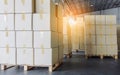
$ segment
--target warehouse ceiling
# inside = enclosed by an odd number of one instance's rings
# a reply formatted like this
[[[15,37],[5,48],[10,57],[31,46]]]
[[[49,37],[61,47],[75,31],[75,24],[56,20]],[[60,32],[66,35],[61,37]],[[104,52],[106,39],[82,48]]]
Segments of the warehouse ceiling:
[[[70,14],[70,12],[75,15],[76,15],[89,12],[103,10],[113,8],[120,7],[120,0],[63,0],[64,2],[64,8],[65,14]]]

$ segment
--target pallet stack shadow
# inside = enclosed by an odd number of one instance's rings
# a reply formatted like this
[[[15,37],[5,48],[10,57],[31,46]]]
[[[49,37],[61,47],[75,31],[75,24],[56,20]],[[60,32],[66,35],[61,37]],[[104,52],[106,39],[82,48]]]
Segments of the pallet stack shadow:
[[[55,4],[51,1],[53,0],[16,0],[2,0],[0,4],[0,13],[0,21],[1,19],[0,26],[0,49],[0,62],[2,70],[5,69],[7,65],[17,65],[24,66],[24,70],[28,70],[30,66],[31,67],[35,66],[42,67],[48,67],[49,69],[49,71],[53,71],[59,64],[61,61],[62,63],[62,50],[61,46],[59,49],[58,45],[59,43],[58,38],[59,33],[61,38],[60,41],[62,38],[61,32],[62,34],[62,26],[61,29],[58,29],[58,25],[57,27],[59,21],[58,16],[60,12],[61,14],[60,9],[62,12],[62,8],[57,9],[55,8],[60,6],[58,5],[53,5]],[[62,20],[61,18],[60,24],[62,24]],[[61,45],[63,45],[62,42]],[[57,31],[60,30],[61,30],[61,31]]]
[[[71,28],[68,22],[68,17],[64,17],[63,20],[63,44],[64,46],[63,51],[65,52],[63,52],[66,57],[70,58],[72,55],[72,50],[71,37]]]
[[[117,35],[116,31],[117,33],[116,26],[116,16],[112,15],[88,15],[86,16],[85,17],[85,24],[86,22],[85,27],[85,47],[86,45],[85,49],[85,53],[86,57],[91,56],[100,56],[100,57],[102,60],[104,56],[111,56],[115,58],[116,59],[118,59],[118,55],[117,42]]]

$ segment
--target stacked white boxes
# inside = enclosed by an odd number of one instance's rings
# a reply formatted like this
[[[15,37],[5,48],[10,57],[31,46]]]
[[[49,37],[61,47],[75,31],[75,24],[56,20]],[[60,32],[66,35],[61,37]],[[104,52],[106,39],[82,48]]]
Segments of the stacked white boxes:
[[[16,51],[15,46],[16,48],[15,41],[15,31],[14,31],[15,29],[14,18],[15,20],[14,16],[15,18],[14,11],[14,0],[9,1],[11,0],[2,0],[0,3],[0,42],[1,40],[0,45],[0,62],[1,66],[5,64],[14,65],[16,65]]]
[[[33,25],[32,18],[32,13],[34,13],[34,0],[18,0],[16,1],[15,2],[15,25],[16,37],[16,41],[17,57],[17,65],[24,65],[33,66],[34,64],[34,60],[33,56],[34,58],[33,54],[34,56],[33,52],[34,54],[33,41],[33,33],[32,28],[33,30],[32,25]]]
[[[105,56],[112,56],[116,59],[118,58],[117,41],[117,36],[116,29],[117,31],[116,26],[116,16],[113,15],[92,15],[92,17],[88,15],[87,17],[86,15],[85,17],[86,23],[85,28],[86,34],[85,38],[86,37],[85,39],[86,41],[86,48],[85,46],[86,50],[85,48],[86,52],[86,56],[100,56],[102,59],[104,55]],[[90,19],[93,19],[93,16],[95,17],[94,22],[96,22],[90,26],[95,27],[93,28],[95,29],[88,27],[91,25],[87,23],[90,23],[86,21],[88,21],[88,16],[89,16]],[[89,35],[89,36],[87,35],[88,33]]]
[[[48,66],[49,68],[49,72],[51,68],[52,71],[53,64],[54,65],[56,64],[59,63],[59,56],[58,41],[57,23],[57,19],[56,12],[57,14],[56,5],[51,1],[53,0],[36,0],[36,13],[33,14],[33,28],[34,44],[33,44],[35,56],[34,59],[34,65],[37,66]]]
[[[57,25],[58,39],[58,44],[59,56],[59,60],[62,60],[63,58],[63,17],[62,12],[63,14],[62,7],[60,4],[57,8],[58,12],[57,17]]]
[[[84,32],[84,28],[85,24],[83,16],[81,16],[77,18],[78,27],[78,31],[79,43],[79,49],[83,51],[84,49],[85,51],[85,45]]]
[[[79,28],[78,24],[74,24],[76,25],[71,26],[71,31],[72,37],[71,35],[72,48],[73,52],[75,50],[79,50],[79,39],[80,41],[79,37],[78,26]]]
[[[118,24],[117,26],[117,37],[118,49],[120,52],[120,26]]]
[[[116,20],[116,16],[112,15],[108,16],[107,14],[106,19],[106,45],[107,55],[110,56],[114,56],[116,60],[118,57],[118,51],[117,38],[117,29]]]
[[[40,66],[49,67],[49,71],[52,71],[53,67],[53,65],[57,66],[61,61],[63,57],[63,43],[62,36],[63,38],[62,31],[63,33],[62,22],[62,6],[58,5],[56,6],[53,2],[53,0],[16,0],[18,1],[12,0],[4,0],[0,2],[0,11],[0,42],[0,64],[7,65],[7,64],[16,65],[20,65],[24,66],[24,70],[27,70],[29,66]],[[56,8],[59,7],[59,9]]]
[[[71,33],[72,37],[71,35],[72,49],[74,51],[79,51],[77,50],[83,51],[84,49],[84,27],[85,23],[83,17],[84,16],[79,16],[81,17],[76,17],[76,20],[74,25],[71,25]]]
[[[67,55],[71,54],[72,50],[71,37],[71,28],[68,22],[68,18],[66,17],[64,17],[63,20],[63,41],[64,47],[63,51],[64,49],[64,54]]]
[[[96,37],[95,29],[96,25],[95,27],[95,16],[93,15],[88,15],[86,16],[85,17],[85,22],[86,24],[84,28],[85,28],[85,53],[87,56],[91,55],[95,55],[96,53],[96,46],[95,35]]]

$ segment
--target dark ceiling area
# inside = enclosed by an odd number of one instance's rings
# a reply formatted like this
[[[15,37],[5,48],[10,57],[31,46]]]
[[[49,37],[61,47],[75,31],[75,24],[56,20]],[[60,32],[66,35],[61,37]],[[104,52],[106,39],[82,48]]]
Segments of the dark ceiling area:
[[[64,2],[64,10],[65,14],[70,14],[70,12],[75,15],[76,15],[89,12],[103,10],[113,8],[120,7],[120,0],[63,0]]]

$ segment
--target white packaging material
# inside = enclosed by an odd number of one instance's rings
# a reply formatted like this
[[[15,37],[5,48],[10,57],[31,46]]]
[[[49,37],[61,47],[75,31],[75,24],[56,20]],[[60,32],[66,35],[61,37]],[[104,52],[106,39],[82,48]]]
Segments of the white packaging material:
[[[0,3],[0,13],[14,13],[14,4],[15,0],[1,0]]]
[[[35,5],[34,4],[35,0],[18,0],[16,1],[15,2],[15,13],[33,13],[35,9],[34,8]]]
[[[58,40],[57,39],[58,37],[56,32],[46,31],[34,31],[34,48],[53,48],[58,47]]]
[[[16,34],[16,44],[17,48],[32,48],[33,46],[33,36],[32,31],[17,31]]]
[[[106,24],[106,20],[105,22],[106,19],[106,16],[104,15],[96,15],[96,24]]]
[[[33,61],[34,57],[33,54],[34,56],[33,48],[17,48],[17,65],[24,65],[33,66],[34,60]]]
[[[16,49],[14,48],[0,48],[0,64],[5,64],[16,65]]]
[[[36,0],[36,12],[39,13],[40,13],[42,9],[42,12],[46,14],[46,13],[49,14],[50,12],[52,3],[50,2],[53,0]]]
[[[98,45],[106,45],[106,36],[101,34],[102,35],[96,35],[97,46]]]
[[[96,25],[96,34],[105,34],[106,32],[106,28],[105,27],[107,26],[103,25]]]
[[[118,55],[118,51],[117,44],[116,45],[112,45],[106,46],[107,50],[107,55],[110,56]]]
[[[33,29],[36,30],[46,30],[57,31],[57,24],[54,24],[52,22],[52,18],[54,18],[49,15],[51,14],[33,14]],[[58,20],[54,20],[54,23],[57,21]]]
[[[14,14],[0,14],[0,30],[14,30]]]
[[[110,25],[108,24],[114,24],[115,26],[116,22],[116,16],[114,15],[106,15],[106,24]]]
[[[117,44],[117,36],[115,35],[106,35],[106,44],[109,45]]]
[[[58,48],[54,48],[48,49],[42,48],[44,49],[35,49],[35,55],[34,53],[35,57],[34,60],[35,58],[35,65],[40,66],[45,65],[46,66],[50,66],[55,64],[58,63]]]
[[[0,47],[6,47],[4,48],[9,47],[15,47],[15,32],[13,31],[0,31]]]
[[[106,46],[102,45],[104,46],[97,45],[97,55],[106,55],[106,50],[107,52]]]
[[[32,30],[32,14],[16,14],[15,17],[15,30]]]
[[[105,26],[106,28],[106,34],[118,35],[117,34],[117,26],[115,25],[107,25]],[[119,32],[118,31],[118,33],[119,33]]]

